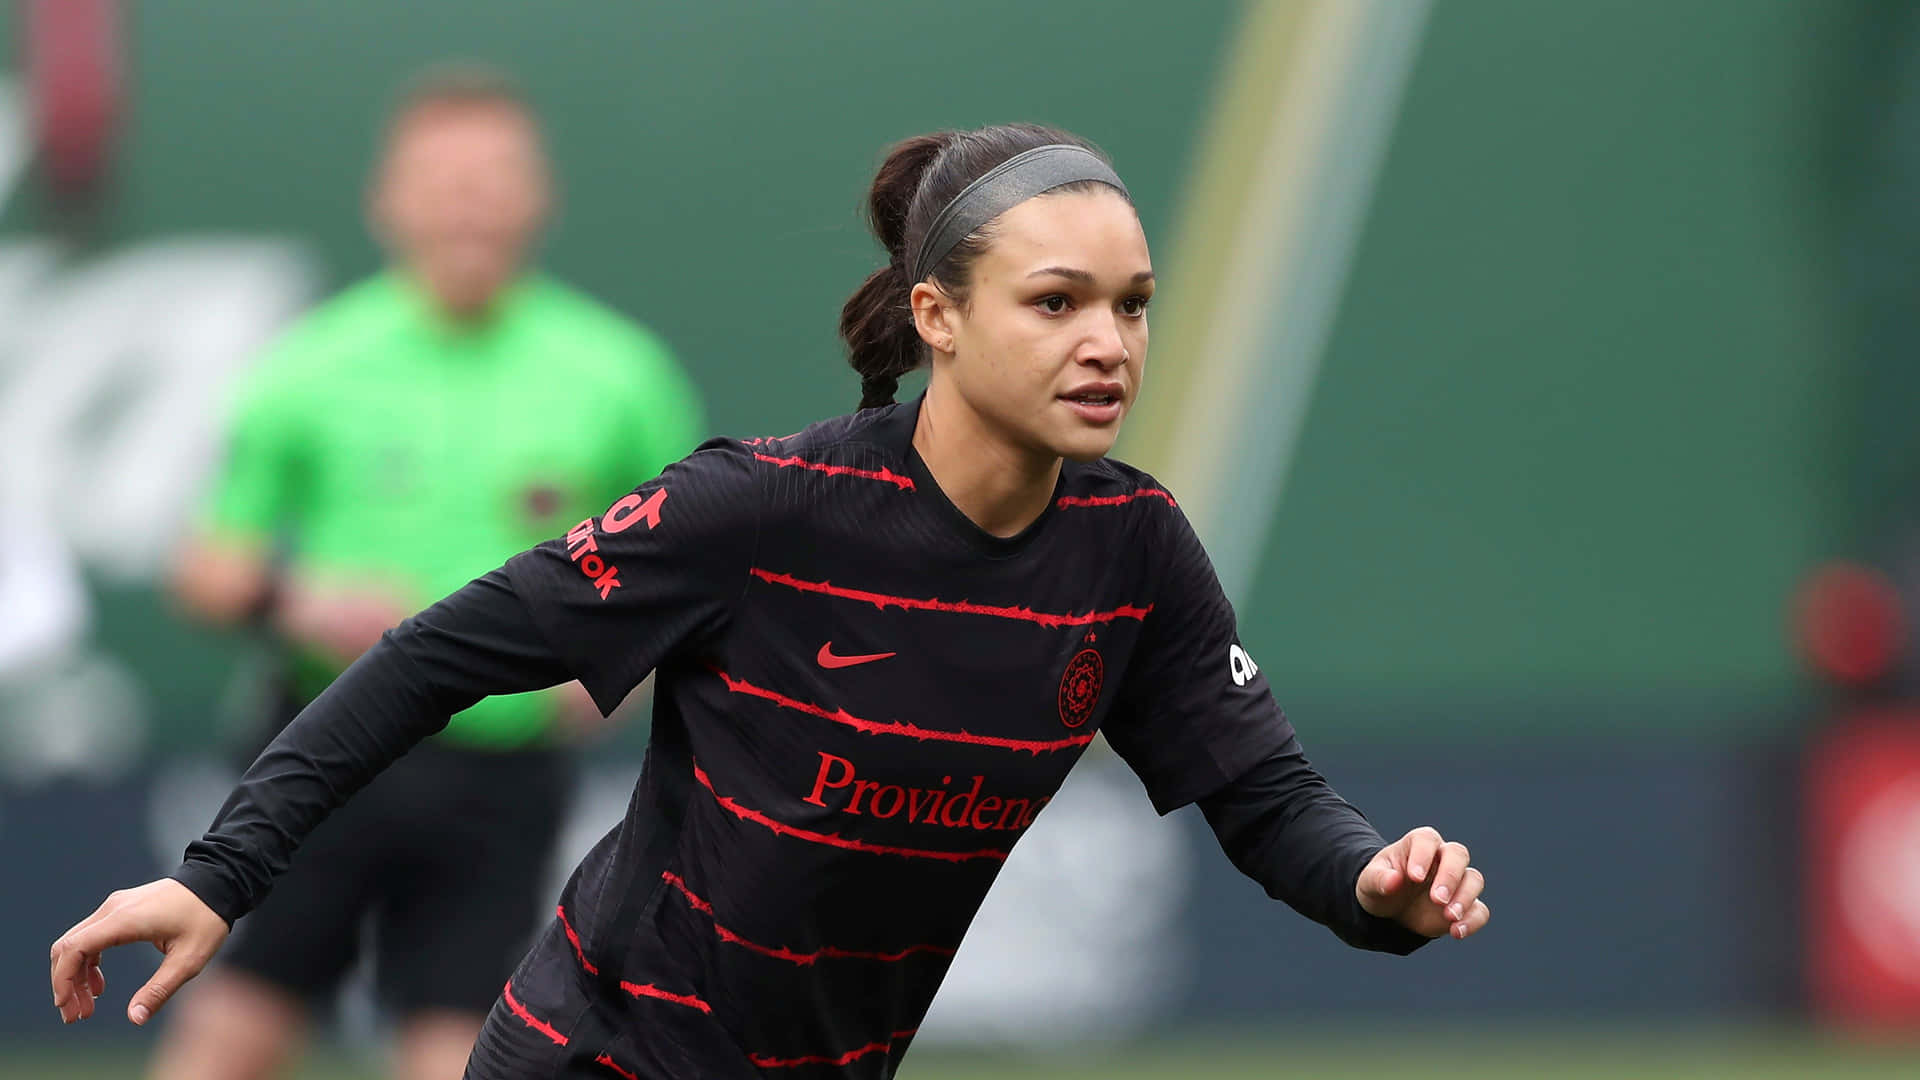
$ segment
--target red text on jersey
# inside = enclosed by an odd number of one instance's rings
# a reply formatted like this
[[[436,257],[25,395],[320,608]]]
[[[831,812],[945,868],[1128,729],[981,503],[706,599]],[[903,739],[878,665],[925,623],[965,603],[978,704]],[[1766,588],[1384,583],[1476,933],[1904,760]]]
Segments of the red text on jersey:
[[[599,549],[594,533],[594,520],[588,519],[576,526],[565,536],[570,557],[580,570],[599,591],[603,600],[609,597],[612,590],[622,585],[618,579],[619,568],[609,563],[598,553]]]
[[[1033,800],[980,795],[986,777],[974,775],[970,787],[954,791],[951,777],[946,777],[941,788],[911,788],[858,778],[855,764],[845,758],[819,751],[820,762],[812,792],[802,801],[826,808],[830,797],[835,804],[846,801],[839,811],[852,815],[884,818],[903,817],[912,823],[978,831],[1024,830],[1051,798]],[[850,798],[843,795],[851,787]]]
[[[595,521],[589,518],[576,525],[566,536],[569,556],[605,600],[613,590],[620,587],[619,568],[601,556],[595,535]],[[619,534],[638,522],[644,522],[650,531],[661,524],[661,508],[667,498],[667,491],[663,486],[644,498],[639,493],[632,493],[615,502],[599,520],[599,530],[607,534]]]

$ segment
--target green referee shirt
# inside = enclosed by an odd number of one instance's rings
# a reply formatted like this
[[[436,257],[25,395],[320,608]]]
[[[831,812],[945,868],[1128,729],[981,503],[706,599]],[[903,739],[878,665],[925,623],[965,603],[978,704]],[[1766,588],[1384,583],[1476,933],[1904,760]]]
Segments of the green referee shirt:
[[[315,578],[378,582],[419,610],[541,540],[560,534],[692,450],[705,432],[699,394],[661,341],[623,317],[546,277],[526,277],[500,299],[495,316],[481,328],[464,328],[443,320],[412,281],[392,271],[352,287],[303,318],[248,375],[231,428],[228,456],[202,523],[215,537],[257,543],[285,542],[297,571]],[[538,742],[549,730],[557,708],[551,692],[488,698],[454,717],[440,738],[463,745],[504,749]],[[336,666],[306,654],[297,658],[301,692],[311,696],[339,673]]]

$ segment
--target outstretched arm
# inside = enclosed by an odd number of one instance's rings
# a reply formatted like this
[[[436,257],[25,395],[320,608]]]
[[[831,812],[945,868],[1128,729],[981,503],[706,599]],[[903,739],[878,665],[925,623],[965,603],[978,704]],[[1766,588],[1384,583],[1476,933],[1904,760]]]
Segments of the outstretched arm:
[[[451,716],[487,696],[543,689],[571,678],[531,620],[503,571],[495,570],[396,627],[335,681],[264,751],[240,781],[205,837],[189,846],[184,864],[172,874],[230,923],[259,904],[300,843],[324,817],[420,741],[440,731]]]
[[[1464,939],[1486,923],[1489,913],[1478,898],[1485,880],[1469,866],[1466,848],[1422,827],[1388,845],[1359,812],[1338,796],[1308,762],[1266,679],[1238,639],[1235,615],[1195,534],[1179,509],[1154,507],[1162,530],[1144,548],[1159,560],[1161,580],[1143,627],[1142,641],[1104,733],[1141,778],[1161,813],[1197,801],[1233,863],[1277,898],[1359,948],[1405,954],[1443,933]]]
[[[141,1024],[206,963],[224,940],[231,922],[258,905],[301,841],[333,810],[421,740],[442,729],[450,716],[488,695],[541,689],[572,677],[544,640],[504,572],[494,571],[403,623],[355,663],[278,736],[247,771],[204,837],[189,846],[185,861],[169,878],[116,894],[53,945],[51,963],[54,1000],[66,1022],[89,1017],[104,986],[98,960],[106,947],[150,940],[167,956],[158,973],[130,1002],[128,1017]]]
[[[1478,897],[1485,879],[1468,865],[1465,846],[1445,843],[1432,828],[1417,830],[1389,846],[1361,814],[1334,791],[1305,758],[1297,739],[1289,736],[1284,745],[1224,788],[1197,801],[1232,863],[1269,893],[1355,947],[1404,955],[1444,933],[1463,939],[1484,925],[1489,913]]]
[[[1197,802],[1231,862],[1273,897],[1333,931],[1343,941],[1355,947],[1406,955],[1427,941],[1393,921],[1368,914],[1357,898],[1355,884],[1362,869],[1386,843],[1369,822],[1331,788],[1306,759],[1296,738],[1288,737],[1285,745],[1219,791]]]
[[[56,1006],[67,1021],[90,1016],[102,987],[97,961],[104,948],[148,940],[168,955],[158,974],[134,998],[127,1015],[139,1024],[214,955],[233,920],[258,904],[301,840],[332,810],[417,742],[442,728],[450,716],[487,695],[524,692],[579,678],[603,713],[615,710],[637,684],[674,652],[718,639],[745,587],[759,528],[758,465],[742,444],[714,441],[555,540],[537,546],[390,631],[293,722],[251,767],[206,836],[189,848],[186,861],[171,877],[113,897],[53,945],[51,975]]]

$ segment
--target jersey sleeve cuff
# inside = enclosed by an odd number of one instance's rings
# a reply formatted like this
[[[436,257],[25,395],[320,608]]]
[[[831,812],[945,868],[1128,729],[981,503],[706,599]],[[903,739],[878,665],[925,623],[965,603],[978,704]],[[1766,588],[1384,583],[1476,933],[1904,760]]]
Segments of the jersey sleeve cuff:
[[[224,920],[230,928],[245,911],[245,906],[238,893],[219,870],[206,863],[187,861],[168,876],[184,886]]]
[[[1371,850],[1357,850],[1352,860],[1351,872],[1343,875],[1342,880],[1350,882],[1346,899],[1351,906],[1341,925],[1333,928],[1336,934],[1351,947],[1405,957],[1433,940],[1406,928],[1395,920],[1374,915],[1362,908],[1355,890],[1360,875],[1378,848]]]

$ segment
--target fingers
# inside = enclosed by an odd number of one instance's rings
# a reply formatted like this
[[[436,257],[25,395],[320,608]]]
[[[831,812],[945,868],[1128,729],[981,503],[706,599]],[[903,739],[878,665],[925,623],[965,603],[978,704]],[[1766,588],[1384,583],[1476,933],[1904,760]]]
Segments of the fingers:
[[[1393,918],[1407,928],[1428,937],[1447,935],[1463,940],[1485,926],[1491,914],[1481,897],[1486,884],[1484,874],[1470,864],[1470,853],[1464,844],[1444,841],[1436,829],[1422,826],[1377,852],[1361,872],[1355,887],[1360,906],[1370,914]],[[1426,896],[1405,886],[1417,882],[1427,882]]]
[[[1463,940],[1482,929],[1490,919],[1490,909],[1483,901],[1475,900],[1463,919],[1453,924],[1448,933],[1455,939]]]
[[[52,987],[56,1006],[67,1023],[91,1017],[95,1010],[97,998],[105,991],[105,978],[100,966],[101,952],[105,947],[90,949],[80,942],[91,939],[96,927],[107,925],[113,916],[108,919],[93,923],[85,929],[71,932],[56,943],[53,960]]]
[[[1470,865],[1468,848],[1457,842],[1445,842],[1439,847],[1437,861],[1432,877],[1431,898],[1436,904],[1447,905],[1460,891],[1462,880]]]
[[[181,948],[169,954],[151,980],[132,996],[127,1011],[128,1019],[136,1025],[144,1025],[171,997],[182,985],[200,972],[212,956],[212,952],[196,948]]]
[[[94,1011],[95,1003],[93,996],[88,993],[84,983],[71,987],[67,1009],[62,1010],[64,1020],[66,1014],[70,1011],[74,1020],[85,1019],[91,1016]]]
[[[85,958],[84,975],[75,989],[74,998],[77,1005],[77,1019],[85,1019],[91,1017],[97,1007],[97,1000],[105,991],[105,977],[99,965],[99,955]]]
[[[1404,839],[1408,846],[1406,860],[1406,871],[1409,878],[1416,882],[1428,882],[1430,872],[1434,869],[1437,855],[1442,845],[1442,839],[1438,831],[1430,827],[1421,827],[1409,832]]]
[[[1391,895],[1405,885],[1407,880],[1405,872],[1389,860],[1381,859],[1369,868],[1374,870],[1369,883],[1369,890],[1372,894],[1383,897]]]
[[[137,1024],[143,1023],[178,987],[202,968],[226,938],[227,926],[222,918],[176,881],[164,879],[112,896],[95,913],[56,940],[50,952],[50,979],[55,1004],[66,1024],[92,1016],[106,983],[99,962],[105,949],[137,941],[152,941],[167,957],[154,979],[136,995],[127,1014]]]
[[[1355,885],[1355,895],[1363,910],[1376,915],[1389,915],[1396,902],[1392,895],[1406,883],[1406,877],[1396,861],[1396,855],[1405,844],[1401,841],[1381,849],[1361,871]]]
[[[121,894],[117,892],[110,896],[85,919],[78,923],[54,943],[50,951],[50,978],[56,1007],[62,1006],[71,991],[74,979],[70,972],[63,978],[63,956],[67,956],[66,947],[72,935],[97,922],[116,906]]]
[[[60,940],[67,951],[56,960],[56,975],[63,975],[78,986],[88,965],[97,963],[99,957],[106,949],[143,940],[154,940],[153,931],[132,910],[118,909],[71,931]]]
[[[79,1009],[79,1019],[91,1018],[97,1006],[97,999],[104,990],[104,977],[100,972],[99,963],[100,957],[96,954],[83,958],[82,970],[75,987],[75,996]],[[96,990],[96,975],[98,979]]]
[[[99,949],[88,950],[78,944],[79,935],[89,932],[110,914],[110,909],[119,902],[116,896],[110,898],[96,911],[55,942],[50,952],[50,982],[55,1006],[61,1011],[63,1021],[69,1023],[92,1013],[92,995],[87,984],[89,970],[97,966]]]
[[[93,1005],[92,996],[87,993],[83,981],[75,978],[58,978],[53,985],[56,1007],[61,1016],[63,1023],[71,1023],[76,1020],[82,1019],[91,1014]]]
[[[80,1018],[84,1019],[90,1017],[97,1007],[98,999],[104,994],[106,982],[104,975],[99,965],[98,955],[88,958],[81,996],[84,1003]]]
[[[1485,887],[1485,877],[1479,869],[1470,867],[1463,876],[1461,883],[1453,899],[1445,908],[1448,918],[1457,923],[1463,920],[1466,913],[1479,898]]]

